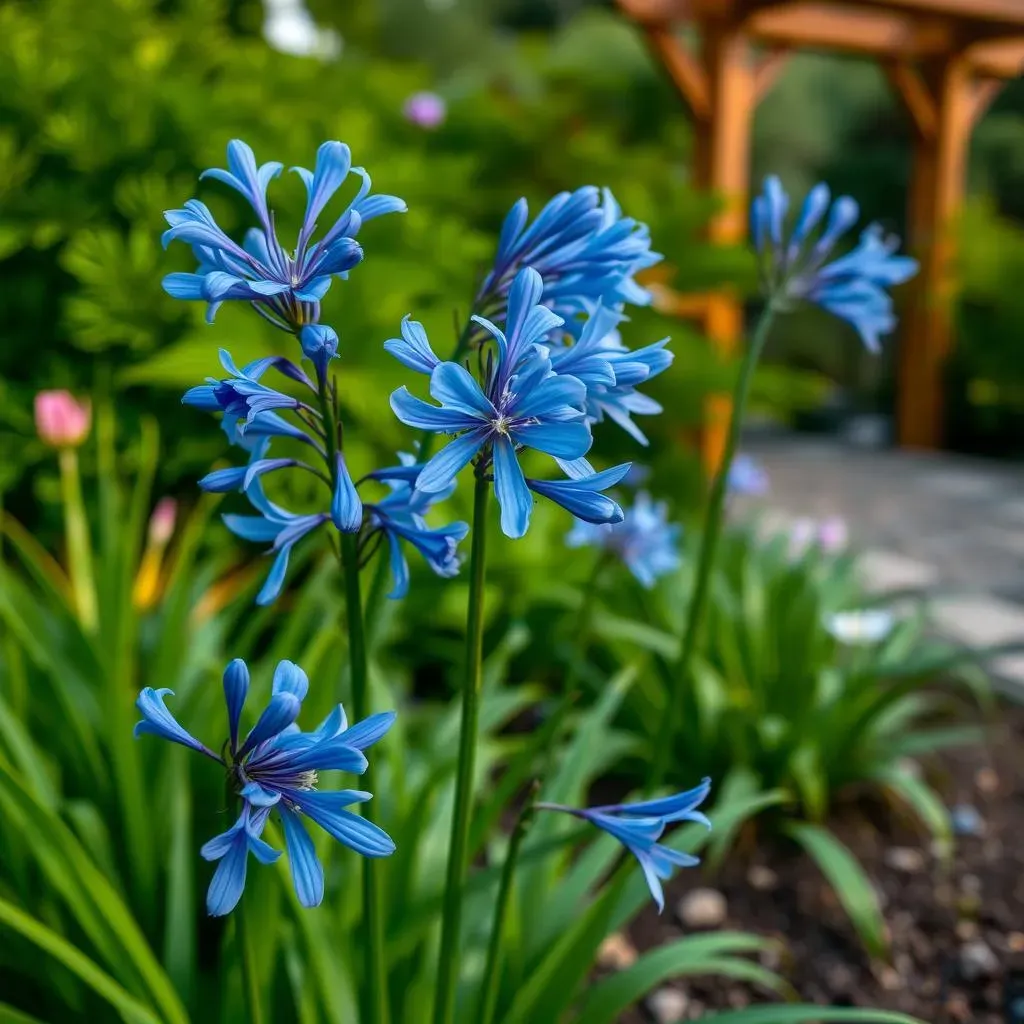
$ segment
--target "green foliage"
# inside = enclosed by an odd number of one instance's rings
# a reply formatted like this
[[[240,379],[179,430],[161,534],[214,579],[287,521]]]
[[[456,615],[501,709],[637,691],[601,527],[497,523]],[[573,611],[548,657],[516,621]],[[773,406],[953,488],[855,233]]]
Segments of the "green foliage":
[[[232,655],[249,660],[256,690],[266,692],[274,663],[286,654],[306,667],[313,683],[304,713],[317,720],[347,688],[338,580],[333,559],[305,558],[304,582],[284,618],[251,607],[255,574],[237,568],[208,529],[216,501],[207,498],[182,520],[166,551],[146,539],[151,486],[159,456],[153,427],[125,449],[116,444],[109,407],[99,408],[96,457],[101,475],[86,486],[106,513],[93,530],[100,616],[95,634],[81,628],[62,567],[9,515],[2,521],[9,562],[0,578],[0,822],[0,930],[4,935],[0,987],[14,1002],[6,1018],[125,1020],[138,1024],[237,1019],[242,1012],[236,933],[230,921],[205,918],[202,903],[211,868],[198,858],[198,845],[223,827],[223,779],[189,751],[131,735],[134,696],[141,684],[170,687],[184,725],[215,745],[224,723],[219,670]],[[526,838],[515,883],[515,909],[504,945],[496,1021],[609,1020],[666,977],[715,973],[786,992],[785,983],[751,959],[768,941],[734,933],[684,938],[647,955],[628,971],[588,991],[586,982],[604,936],[627,925],[650,897],[634,862],[619,867],[615,841],[558,815],[539,816]],[[371,606],[371,683],[376,707],[398,706],[399,720],[375,761],[375,789],[381,819],[401,852],[382,864],[394,1019],[425,1022],[433,986],[459,714],[454,703],[410,700],[409,667],[395,643],[408,628],[403,606],[384,602]],[[638,742],[615,723],[638,673],[626,668],[591,708],[564,707],[534,734],[507,729],[542,697],[536,683],[510,683],[512,661],[531,643],[529,631],[511,621],[492,621],[488,636],[478,764],[480,799],[471,846],[479,863],[465,893],[465,948],[460,981],[461,1006],[476,1005],[487,935],[506,842],[498,826],[511,798],[533,777],[543,777],[542,798],[575,803]],[[317,837],[327,868],[329,899],[319,911],[299,908],[286,864],[251,872],[247,913],[259,940],[257,967],[261,998],[274,1019],[340,1023],[356,1019],[360,918],[355,855]],[[727,832],[758,803],[778,797],[734,790],[723,793],[710,812]],[[668,839],[673,848],[697,851],[709,838],[704,829],[687,827]],[[124,467],[133,466],[133,484],[125,486]]]

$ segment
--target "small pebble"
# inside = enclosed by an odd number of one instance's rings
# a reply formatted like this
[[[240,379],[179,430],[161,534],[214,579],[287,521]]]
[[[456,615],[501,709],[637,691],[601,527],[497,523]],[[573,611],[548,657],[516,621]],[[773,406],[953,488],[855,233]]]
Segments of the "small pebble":
[[[654,991],[646,1000],[646,1007],[657,1024],[674,1024],[684,1019],[689,1002],[687,996],[682,991],[667,987]]]
[[[982,792],[986,794],[993,794],[998,791],[1000,783],[999,777],[993,769],[989,768],[981,768],[975,775],[975,786]]]
[[[971,1020],[972,1012],[970,1005],[966,997],[961,992],[954,993],[946,1000],[945,1007],[946,1012],[950,1020],[963,1024]]]
[[[970,982],[997,974],[1000,966],[999,959],[989,946],[982,939],[975,939],[965,944],[960,950],[959,959],[961,973],[966,981]]]
[[[878,979],[883,989],[890,992],[897,991],[902,988],[903,982],[899,972],[890,966],[883,966],[878,973]]]
[[[884,860],[887,865],[895,870],[907,873],[918,873],[925,867],[925,857],[921,851],[910,847],[892,847],[885,852]]]
[[[712,929],[721,926],[725,921],[727,914],[727,905],[725,897],[719,891],[709,888],[698,888],[685,895],[677,905],[677,914],[683,923],[692,929]]]
[[[961,804],[953,807],[950,812],[950,818],[954,833],[959,836],[967,836],[974,837],[982,835],[985,830],[985,823],[979,811],[974,806],[967,804]]]
[[[607,936],[600,946],[598,954],[598,962],[601,967],[613,970],[623,970],[633,965],[637,959],[637,950],[624,934],[617,932]]]
[[[749,885],[756,890],[761,891],[771,891],[777,888],[779,881],[777,873],[767,866],[761,865],[753,865],[748,872],[747,879]]]
[[[976,896],[980,895],[982,888],[982,882],[979,876],[971,873],[967,873],[962,876],[960,880],[960,892],[966,895]]]
[[[979,927],[975,921],[963,920],[957,923],[955,931],[958,938],[962,941],[966,942],[977,938],[980,932]]]
[[[1007,936],[1007,944],[1008,948],[1011,953],[1019,953],[1024,952],[1024,932],[1014,931]]]

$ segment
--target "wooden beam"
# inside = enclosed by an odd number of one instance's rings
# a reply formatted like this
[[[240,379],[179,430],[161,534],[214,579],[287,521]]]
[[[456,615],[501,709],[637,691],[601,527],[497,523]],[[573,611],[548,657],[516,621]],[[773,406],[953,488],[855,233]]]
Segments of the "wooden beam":
[[[1024,74],[1024,31],[1020,37],[997,41],[977,43],[967,48],[965,55],[979,75],[1011,80]]]
[[[1004,82],[998,79],[988,78],[983,80],[973,82],[969,103],[969,115],[971,126],[974,127],[982,119],[992,103],[1005,86]]]
[[[899,345],[899,392],[898,429],[900,442],[906,446],[932,448],[940,446],[944,427],[942,401],[945,362],[951,348],[954,244],[953,228],[962,203],[972,119],[973,80],[969,63],[959,54],[936,61],[926,72],[936,111],[935,131],[931,137],[916,136],[910,202],[910,241],[921,265]]]
[[[780,47],[773,50],[761,58],[755,65],[753,70],[754,78],[753,84],[755,104],[760,102],[763,98],[772,88],[789,61],[790,54],[789,50]]]
[[[863,4],[884,9],[947,16],[966,22],[1003,22],[1007,27],[1016,26],[1024,29],[1024,7],[1019,0],[859,0]]]
[[[937,115],[936,102],[927,83],[917,67],[904,60],[883,63],[883,69],[896,93],[902,100],[917,134],[924,139],[934,139],[937,125]]]
[[[794,46],[878,56],[887,55],[917,56],[936,55],[949,51],[956,41],[953,24],[947,22],[914,20],[896,13],[814,0],[792,0],[757,8],[746,19],[744,26],[753,39],[773,45]]]
[[[711,114],[707,74],[699,59],[690,50],[686,43],[668,28],[647,28],[646,33],[651,49],[660,59],[676,87],[687,103],[694,117],[699,120],[707,120]]]

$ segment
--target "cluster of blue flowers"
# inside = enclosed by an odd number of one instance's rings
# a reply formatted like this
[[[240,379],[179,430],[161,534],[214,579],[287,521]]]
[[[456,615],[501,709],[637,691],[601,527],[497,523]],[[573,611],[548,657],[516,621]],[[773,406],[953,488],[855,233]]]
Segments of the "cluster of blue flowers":
[[[668,522],[668,508],[666,502],[654,502],[646,492],[638,492],[633,505],[625,509],[624,518],[619,524],[599,525],[577,522],[565,540],[570,547],[593,546],[614,554],[623,561],[632,574],[644,587],[651,588],[660,577],[673,571],[680,566],[679,542],[682,531],[680,524]]]
[[[259,165],[250,147],[237,139],[228,145],[228,167],[203,173],[242,194],[258,222],[239,245],[222,231],[207,207],[196,199],[169,213],[164,242],[189,242],[198,265],[194,272],[168,274],[163,286],[173,297],[206,302],[209,322],[224,301],[245,301],[264,319],[295,337],[308,369],[284,355],[269,356],[240,367],[222,350],[223,375],[187,391],[184,403],[220,415],[227,439],[247,454],[246,464],[215,470],[199,481],[204,491],[245,493],[255,515],[225,514],[227,528],[244,539],[269,545],[274,562],[256,601],[267,605],[281,593],[294,545],[323,526],[357,536],[361,560],[380,534],[388,544],[394,597],[404,596],[410,582],[404,549],[412,545],[440,577],[455,575],[468,524],[428,525],[428,512],[453,492],[459,472],[472,462],[477,478],[493,483],[505,534],[520,538],[528,529],[534,494],[554,501],[591,529],[621,524],[641,535],[645,512],[625,514],[606,492],[630,472],[628,463],[598,472],[587,459],[594,425],[610,419],[643,444],[648,443],[632,416],[658,413],[661,407],[637,388],[671,365],[666,339],[635,351],[626,347],[619,332],[626,303],[646,304],[651,298],[635,281],[635,273],[657,262],[646,226],[623,216],[610,192],[587,187],[551,199],[531,224],[525,199],[515,203],[504,224],[493,269],[481,285],[463,345],[449,361],[437,356],[421,324],[408,317],[384,348],[408,368],[428,376],[433,405],[400,388],[390,398],[395,415],[408,426],[450,438],[430,459],[401,454],[397,464],[354,478],[346,459],[333,364],[340,357],[338,332],[321,321],[321,302],[335,278],[344,280],[365,255],[356,237],[364,221],[406,209],[400,198],[370,194],[370,178],[340,141],[321,145],[313,171],[294,167],[307,189],[306,211],[293,248],[282,245],[266,189],[283,168],[276,162]],[[286,661],[277,668],[270,705],[241,742],[238,727],[249,679],[245,665],[236,659],[223,676],[230,738],[219,757],[180,726],[163,703],[168,691],[143,690],[137,703],[143,717],[136,729],[191,747],[223,765],[242,808],[234,827],[203,846],[203,856],[220,861],[207,897],[211,914],[228,913],[241,897],[249,852],[266,864],[280,855],[260,838],[272,809],[280,815],[299,901],[313,907],[323,898],[323,873],[301,819],[304,815],[365,856],[387,856],[395,847],[378,827],[341,808],[370,798],[362,792],[319,793],[316,772],[331,769],[361,772],[367,765],[362,750],[384,735],[394,715],[376,715],[349,729],[340,706],[314,733],[302,733],[294,723],[308,685],[301,670]],[[654,886],[673,863],[690,863],[655,843],[666,823],[685,817],[708,791],[684,795],[669,807],[597,808],[590,820],[615,834],[638,856]],[[291,512],[266,497],[264,480],[282,470],[305,472],[326,488],[322,505],[309,512]],[[359,192],[318,239],[318,219],[350,174],[360,177]],[[527,476],[519,460],[531,449],[554,459],[563,477]],[[664,571],[665,553],[643,560],[653,573]],[[383,497],[363,497],[363,486],[375,486]],[[616,810],[634,823],[618,830]],[[290,444],[283,455],[269,453],[277,443]]]
[[[442,578],[457,574],[467,523],[429,526],[430,509],[451,495],[465,466],[496,493],[504,534],[521,538],[528,529],[535,494],[553,501],[576,518],[568,543],[597,545],[617,554],[646,587],[678,565],[679,526],[668,522],[667,507],[640,493],[626,513],[606,491],[633,476],[629,463],[597,471],[588,460],[595,425],[610,419],[641,444],[648,442],[633,417],[662,411],[640,387],[671,365],[666,339],[631,351],[620,336],[625,306],[651,301],[635,276],[658,261],[645,226],[623,215],[610,192],[588,187],[557,195],[531,223],[525,199],[514,204],[503,226],[493,267],[481,284],[470,320],[451,360],[438,357],[421,324],[408,316],[384,348],[408,369],[428,377],[431,403],[401,387],[390,396],[394,414],[409,427],[448,438],[431,457],[402,454],[395,465],[354,477],[347,462],[333,365],[340,359],[338,332],[321,321],[321,303],[335,279],[344,280],[365,256],[357,237],[365,221],[406,209],[398,197],[371,194],[371,180],[340,141],[321,145],[312,171],[293,167],[306,188],[306,209],[293,246],[283,246],[266,190],[283,166],[275,162],[259,165],[245,142],[229,143],[226,167],[203,173],[239,192],[251,206],[257,223],[239,244],[221,230],[207,206],[195,199],[168,213],[164,244],[180,239],[193,247],[197,270],[167,275],[163,286],[174,297],[205,302],[210,322],[223,301],[246,302],[262,317],[297,340],[301,361],[275,354],[240,367],[222,350],[223,374],[187,391],[184,403],[220,415],[227,439],[247,454],[245,464],[212,471],[199,482],[204,491],[244,493],[256,514],[224,516],[227,527],[241,538],[268,545],[274,561],[256,602],[272,603],[283,589],[291,551],[301,539],[323,527],[354,536],[357,563],[345,571],[356,573],[380,539],[387,542],[395,598],[408,592],[409,570],[404,551],[411,545]],[[223,674],[229,737],[219,756],[181,727],[164,703],[169,691],[145,688],[136,703],[143,716],[136,728],[198,751],[224,768],[242,807],[234,826],[202,847],[202,856],[219,862],[207,896],[210,914],[227,914],[242,896],[249,853],[265,864],[281,856],[261,838],[271,812],[279,814],[300,903],[315,907],[324,897],[323,871],[303,822],[306,817],[364,857],[387,856],[395,846],[381,828],[344,808],[371,798],[361,791],[320,792],[318,771],[365,771],[365,750],[387,732],[395,715],[378,713],[349,728],[340,706],[312,733],[295,725],[309,684],[303,671],[288,661],[277,666],[269,704],[244,738],[239,730],[250,679],[245,664],[235,659]],[[870,227],[852,253],[828,264],[833,248],[858,215],[852,199],[837,199],[816,242],[809,242],[830,206],[826,186],[813,189],[789,238],[782,232],[788,201],[776,178],[753,205],[754,234],[768,296],[776,308],[798,299],[817,303],[853,324],[871,349],[894,322],[887,287],[911,276],[916,264],[894,254],[895,243]],[[697,809],[711,789],[706,779],[697,789],[662,799],[582,810],[556,805],[536,805],[581,817],[616,837],[639,860],[659,910],[663,904],[661,883],[674,867],[697,861],[658,842],[668,824],[686,820],[711,825]],[[264,481],[283,470],[306,473],[324,488],[322,502],[310,512],[290,512],[266,497]],[[318,238],[318,221],[343,183],[352,175],[360,179],[357,194]],[[732,468],[731,489],[757,491],[766,485],[754,466],[736,462]],[[554,460],[561,477],[527,475],[532,451]]]
[[[869,351],[880,351],[880,335],[890,333],[897,324],[888,288],[906,281],[919,269],[916,259],[896,253],[900,239],[885,235],[880,225],[872,224],[863,231],[858,245],[846,255],[827,263],[839,241],[857,221],[860,208],[855,200],[844,195],[832,202],[829,187],[821,182],[808,193],[794,227],[787,237],[784,228],[790,201],[777,176],[766,177],[762,193],[752,203],[752,234],[759,258],[764,292],[781,308],[800,299],[817,305],[854,326]],[[817,231],[827,213],[824,229]]]
[[[349,727],[341,704],[313,732],[304,732],[295,724],[308,690],[308,678],[301,668],[286,660],[279,663],[274,674],[271,699],[251,729],[241,737],[240,725],[250,683],[248,667],[237,658],[228,665],[222,678],[230,731],[221,757],[181,727],[164,702],[170,690],[145,688],[136,702],[143,718],[135,727],[135,736],[147,733],[189,747],[223,766],[232,787],[241,798],[241,810],[234,826],[207,842],[200,852],[205,859],[219,862],[207,893],[207,909],[212,916],[228,914],[237,904],[244,888],[249,853],[264,865],[275,862],[281,855],[261,838],[271,812],[276,811],[283,827],[293,882],[302,906],[319,906],[324,896],[324,872],[303,820],[307,817],[343,844],[367,857],[385,857],[396,849],[390,837],[377,826],[344,808],[371,799],[371,794],[356,790],[318,791],[318,772],[332,770],[361,774],[368,766],[363,751],[385,735],[395,718],[392,712],[377,714]]]

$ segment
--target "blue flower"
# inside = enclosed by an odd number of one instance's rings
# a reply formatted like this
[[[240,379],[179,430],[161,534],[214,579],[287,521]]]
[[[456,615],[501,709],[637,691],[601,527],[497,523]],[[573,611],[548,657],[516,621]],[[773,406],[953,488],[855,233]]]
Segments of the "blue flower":
[[[403,339],[389,342],[390,352],[411,369],[430,373],[430,393],[441,405],[435,406],[411,395],[405,386],[391,394],[391,407],[402,422],[415,428],[457,436],[428,461],[417,478],[416,489],[434,494],[449,489],[458,472],[474,459],[478,474],[492,469],[503,531],[509,537],[522,537],[528,528],[536,482],[525,479],[516,454],[522,448],[532,448],[567,462],[582,459],[593,443],[585,411],[587,387],[575,376],[555,373],[541,341],[563,321],[539,302],[545,285],[537,271],[527,267],[517,275],[510,291],[504,332],[482,316],[473,318],[495,341],[496,351],[480,361],[482,382],[475,379],[463,365],[436,360],[418,324],[403,323]],[[610,501],[612,515],[600,518],[601,522],[621,519],[619,507]],[[558,491],[547,493],[557,501]]]
[[[437,575],[447,579],[457,575],[460,565],[457,548],[469,531],[469,524],[460,521],[438,528],[430,528],[424,517],[432,505],[450,496],[455,486],[454,479],[448,488],[434,493],[418,490],[416,485],[424,464],[416,462],[412,456],[400,454],[401,465],[372,472],[369,477],[387,485],[391,492],[380,501],[364,504],[368,515],[368,537],[379,531],[386,539],[389,546],[393,586],[388,596],[393,599],[403,598],[408,591],[409,571],[403,548],[405,542],[417,549]]]
[[[221,364],[230,377],[223,380],[208,377],[207,384],[188,389],[181,402],[208,411],[219,410],[244,422],[239,428],[244,431],[260,414],[280,410],[292,411],[301,410],[313,417],[320,417],[317,411],[293,396],[280,392],[262,383],[261,378],[268,369],[274,368],[287,377],[299,383],[315,394],[316,388],[304,372],[289,360],[279,356],[264,357],[251,362],[241,369],[237,368],[228,352],[222,348],[219,353]],[[312,438],[302,435],[308,443],[314,444]],[[297,437],[294,432],[286,436]]]
[[[329,513],[293,514],[266,499],[259,477],[253,477],[244,486],[246,497],[259,514],[254,516],[226,514],[221,517],[230,531],[247,541],[271,543],[270,551],[275,557],[270,572],[256,599],[258,605],[270,604],[280,595],[287,572],[291,550],[301,539],[331,519]]]
[[[630,804],[606,805],[582,810],[557,804],[537,803],[537,809],[561,811],[586,820],[610,834],[635,856],[642,868],[651,894],[660,912],[664,909],[664,897],[661,882],[669,878],[674,867],[692,867],[700,863],[698,858],[675,850],[658,842],[669,824],[685,821],[693,821],[711,828],[711,822],[697,808],[706,798],[710,790],[710,779],[705,778],[695,789],[670,797]]]
[[[280,816],[295,889],[302,906],[318,906],[324,897],[324,873],[303,819],[310,819],[343,844],[366,857],[384,857],[394,852],[395,844],[380,827],[343,808],[371,799],[370,793],[351,790],[324,792],[317,790],[319,772],[337,770],[360,774],[368,767],[363,751],[385,735],[394,720],[394,713],[376,714],[349,728],[342,706],[338,705],[317,729],[306,734],[295,724],[308,689],[307,675],[291,661],[281,661],[275,670],[271,699],[251,730],[242,738],[239,724],[249,688],[249,671],[244,661],[235,658],[225,669],[223,681],[230,734],[219,757],[181,726],[164,703],[171,690],[144,687],[135,703],[143,717],[135,727],[134,735],[152,734],[198,751],[226,768],[230,784],[243,803],[238,819],[229,830],[205,843],[200,852],[205,859],[219,862],[207,893],[207,911],[215,917],[229,913],[237,904],[244,888],[249,853],[262,863],[274,863],[281,855],[260,838],[272,810]]]
[[[851,197],[841,197],[832,202],[828,186],[819,183],[808,194],[789,238],[783,232],[789,200],[777,177],[772,176],[765,179],[764,191],[752,203],[752,233],[759,256],[766,295],[781,306],[798,299],[814,303],[855,327],[869,351],[879,352],[879,336],[892,331],[896,323],[888,288],[904,282],[917,273],[918,262],[907,256],[895,256],[899,238],[884,235],[880,225],[871,225],[862,232],[858,246],[847,255],[826,263],[838,241],[859,218],[859,206]],[[815,241],[810,240],[827,212],[829,218]]]
[[[625,508],[623,521],[613,525],[597,525],[578,521],[565,540],[570,547],[595,546],[614,553],[621,559],[640,583],[647,588],[652,587],[658,578],[677,569],[681,563],[678,548],[682,526],[667,522],[668,512],[666,502],[653,503],[647,493],[639,492],[632,507]]]
[[[743,453],[735,455],[729,467],[727,481],[727,488],[729,493],[742,495],[761,496],[767,493],[769,489],[769,478],[767,472],[759,462],[751,456]]]
[[[510,209],[502,228],[494,267],[483,282],[478,298],[478,306],[500,316],[512,284],[520,269],[529,266],[541,274],[544,282],[542,301],[567,321],[567,329],[576,330],[575,319],[579,314],[590,314],[599,302],[611,307],[626,302],[641,305],[649,304],[651,296],[632,279],[635,273],[658,262],[663,257],[651,251],[647,226],[623,215],[610,190],[584,186],[572,193],[562,192],[547,203],[530,226],[527,200],[521,199]]]
[[[607,417],[625,430],[642,445],[648,445],[647,438],[631,418],[633,414],[648,415],[659,414],[662,410],[660,404],[637,391],[637,385],[665,371],[673,362],[673,354],[666,349],[668,338],[637,350],[630,350],[622,342],[617,325],[626,318],[617,311],[599,304],[584,325],[578,339],[569,345],[551,344],[548,351],[555,372],[577,375],[587,386],[587,419],[593,424],[601,423]]]
[[[165,248],[173,239],[189,242],[199,263],[196,273],[173,273],[164,278],[164,289],[175,298],[206,301],[209,305],[207,317],[210,322],[224,300],[246,300],[269,321],[291,333],[319,319],[319,304],[335,277],[344,277],[364,256],[355,238],[362,223],[382,214],[406,210],[404,202],[392,196],[369,196],[370,178],[362,168],[352,168],[349,148],[341,142],[326,142],[319,147],[314,172],[300,167],[293,168],[306,185],[307,205],[295,247],[288,252],[277,237],[273,213],[268,209],[266,193],[269,182],[280,174],[283,166],[275,161],[258,167],[251,147],[235,139],[227,147],[228,169],[215,168],[205,171],[200,178],[211,177],[238,191],[253,208],[260,226],[249,230],[242,246],[226,236],[205,204],[193,198],[179,209],[164,213],[170,226],[161,237]],[[351,172],[363,179],[358,194],[318,242],[311,244],[319,215]]]

